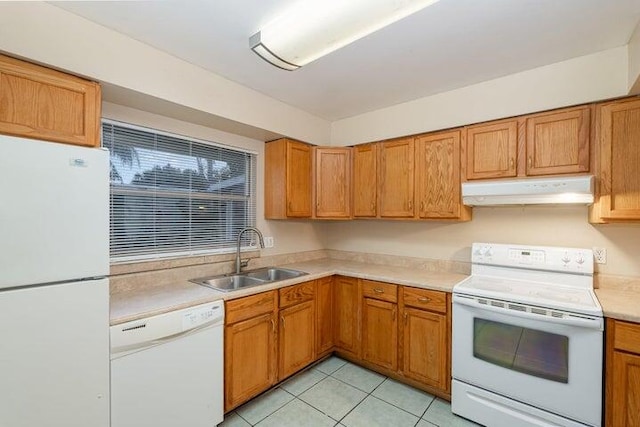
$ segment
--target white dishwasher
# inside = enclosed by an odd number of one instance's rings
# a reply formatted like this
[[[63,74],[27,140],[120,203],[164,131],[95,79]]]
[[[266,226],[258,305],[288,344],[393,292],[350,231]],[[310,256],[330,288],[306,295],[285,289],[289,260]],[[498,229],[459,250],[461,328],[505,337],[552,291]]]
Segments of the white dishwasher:
[[[222,301],[217,301],[113,326],[110,328],[111,342],[111,427],[212,427],[223,421],[223,345],[224,305]]]

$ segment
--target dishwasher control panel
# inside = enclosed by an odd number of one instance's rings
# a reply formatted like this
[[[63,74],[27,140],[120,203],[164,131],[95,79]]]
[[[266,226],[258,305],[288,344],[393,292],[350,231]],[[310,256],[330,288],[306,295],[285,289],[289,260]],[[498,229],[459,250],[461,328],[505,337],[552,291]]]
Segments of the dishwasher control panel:
[[[224,319],[224,305],[217,303],[212,303],[199,306],[192,309],[185,310],[182,316],[182,327],[184,331],[206,324],[219,319]]]
[[[143,348],[147,346],[157,345],[174,339],[193,330],[201,329],[216,326],[222,327],[224,323],[224,301],[215,301],[187,308],[115,325],[110,327],[111,355]]]

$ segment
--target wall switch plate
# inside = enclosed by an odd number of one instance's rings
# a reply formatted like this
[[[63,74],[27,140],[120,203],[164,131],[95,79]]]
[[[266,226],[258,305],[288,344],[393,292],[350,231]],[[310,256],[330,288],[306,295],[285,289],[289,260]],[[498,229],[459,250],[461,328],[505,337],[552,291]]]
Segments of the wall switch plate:
[[[606,264],[607,262],[607,253],[606,248],[600,248],[594,247],[593,250],[594,260],[596,264]]]
[[[274,237],[272,236],[266,236],[268,237],[264,237],[264,240],[265,248],[273,248],[274,246]]]

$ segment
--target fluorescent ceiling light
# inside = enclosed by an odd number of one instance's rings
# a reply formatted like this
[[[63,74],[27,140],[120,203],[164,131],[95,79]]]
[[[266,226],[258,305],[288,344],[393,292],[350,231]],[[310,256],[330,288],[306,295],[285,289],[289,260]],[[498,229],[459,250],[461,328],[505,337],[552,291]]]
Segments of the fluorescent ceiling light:
[[[282,15],[271,22],[250,38],[250,46],[256,54],[277,67],[290,71],[298,68],[420,10],[439,0],[301,0],[296,3]]]

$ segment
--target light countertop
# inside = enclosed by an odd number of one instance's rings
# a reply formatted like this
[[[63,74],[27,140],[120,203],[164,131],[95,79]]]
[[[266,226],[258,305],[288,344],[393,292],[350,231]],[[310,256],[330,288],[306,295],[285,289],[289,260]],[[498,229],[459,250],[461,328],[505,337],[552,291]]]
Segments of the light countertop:
[[[468,277],[462,274],[445,272],[434,272],[423,269],[407,268],[332,259],[322,259],[279,266],[304,271],[310,274],[296,278],[225,293],[189,282],[187,278],[183,281],[164,286],[153,286],[112,294],[110,304],[110,323],[113,325],[221,299],[229,300],[325,277],[336,274],[421,288],[451,292],[455,284]]]
[[[304,271],[310,274],[296,278],[225,293],[189,282],[187,277],[182,281],[163,286],[150,286],[111,295],[110,310],[110,321],[113,325],[221,299],[229,300],[325,277],[336,274],[421,288],[451,292],[455,285],[468,276],[462,274],[446,272],[435,272],[424,269],[409,268],[334,259],[322,259],[283,265],[282,267]],[[595,290],[606,317],[640,323],[640,291],[631,289],[617,289],[609,287]]]
[[[610,288],[608,288],[594,290],[603,310],[604,316],[616,319],[640,323],[640,291],[627,289],[622,290]]]

